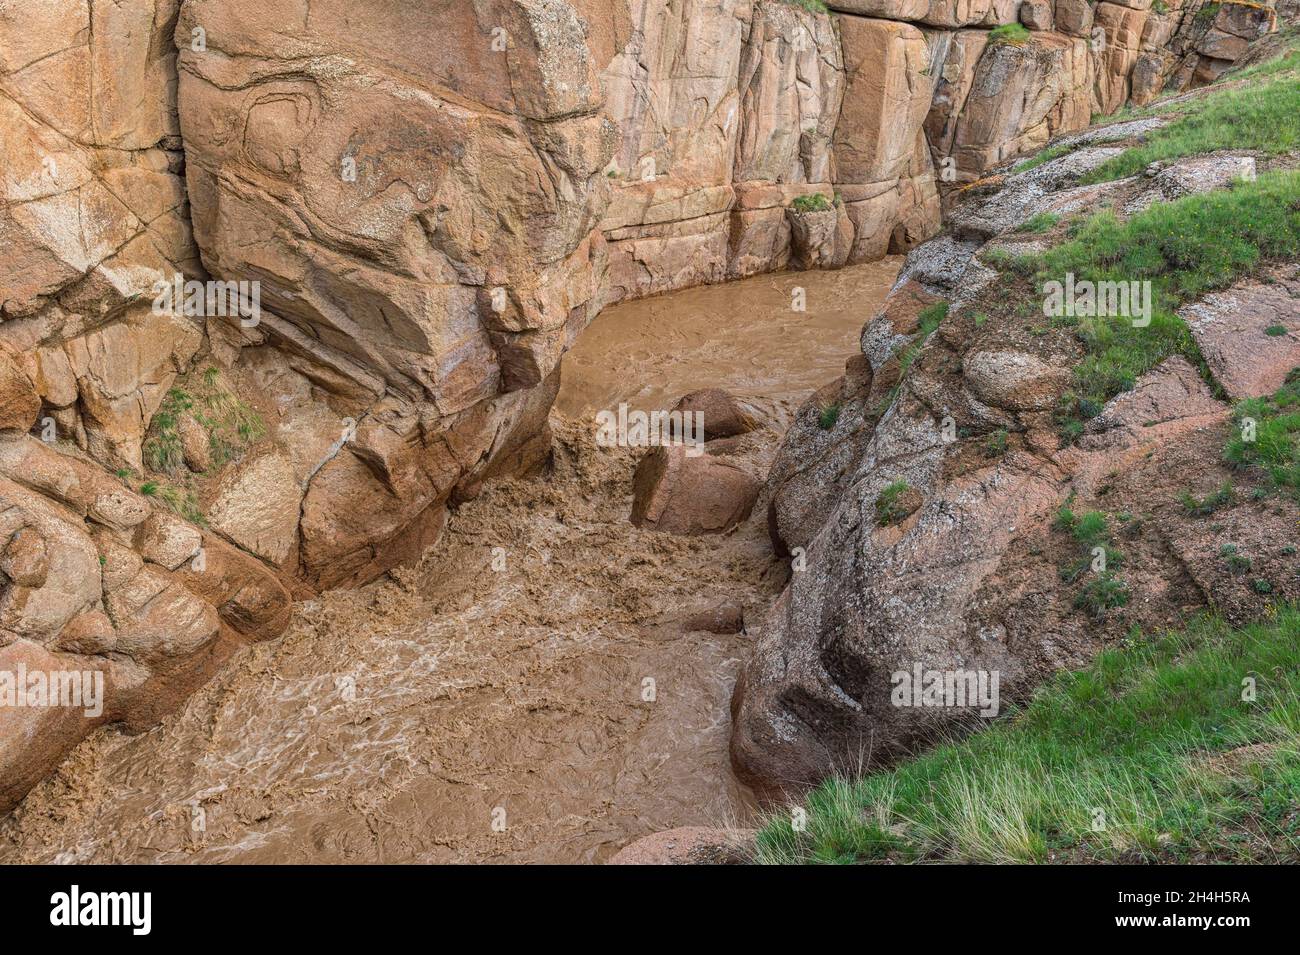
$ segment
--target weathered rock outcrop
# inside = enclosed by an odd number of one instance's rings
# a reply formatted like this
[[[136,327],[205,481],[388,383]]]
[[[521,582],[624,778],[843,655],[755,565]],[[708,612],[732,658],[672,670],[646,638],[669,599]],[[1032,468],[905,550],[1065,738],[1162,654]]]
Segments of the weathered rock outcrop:
[[[1077,180],[1118,152],[1098,141],[1141,138],[1159,119],[1117,124],[1074,137],[1064,155],[1017,175],[1004,166],[984,189],[969,189],[949,215],[953,230],[914,249],[884,310],[863,329],[861,366],[808,401],[787,434],[768,479],[769,525],[777,550],[790,556],[791,581],[762,628],[733,696],[732,757],[739,772],[770,796],[897,758],[978,722],[982,705],[973,698],[910,704],[895,697],[900,673],[997,674],[1002,708],[1061,668],[1081,665],[1129,628],[1170,625],[1197,608],[1213,606],[1241,621],[1264,611],[1271,600],[1300,593],[1300,580],[1285,569],[1263,588],[1214,564],[1226,541],[1261,560],[1295,534],[1285,526],[1300,515],[1292,499],[1255,503],[1245,493],[1222,503],[1210,529],[1182,500],[1211,493],[1231,476],[1221,461],[1230,409],[1183,357],[1168,357],[1092,417],[1077,440],[1062,440],[1056,417],[1082,355],[1075,337],[1061,327],[1035,327],[1007,303],[1037,294],[1012,273],[998,276],[995,253],[1031,242],[1016,229],[1040,212],[1067,216],[1105,204],[1128,216],[1158,201],[1223,187],[1255,172],[1252,158],[1230,153],[1166,161],[1133,178],[1080,187]],[[1218,384],[1233,398],[1272,394],[1300,362],[1295,343],[1300,304],[1294,262],[1185,306],[1182,312]],[[1103,512],[1122,552],[1122,582],[1060,526],[1063,506]],[[937,330],[919,317],[940,300],[949,306]],[[1032,240],[1037,250],[1065,239],[1065,223]],[[1124,587],[1124,600],[1108,601],[1095,586],[1101,574],[1107,587]],[[1230,479],[1248,483],[1260,476],[1238,471]]]

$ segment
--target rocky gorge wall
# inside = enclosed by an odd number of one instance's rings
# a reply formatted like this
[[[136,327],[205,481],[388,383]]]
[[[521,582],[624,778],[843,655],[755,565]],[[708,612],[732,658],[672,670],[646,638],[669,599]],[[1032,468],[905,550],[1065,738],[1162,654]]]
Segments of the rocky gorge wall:
[[[1006,158],[1134,100],[1209,80],[1275,19],[1271,7],[1149,4],[842,0],[830,11],[772,0],[439,0],[432,3],[244,0],[0,3],[0,122],[4,153],[0,235],[0,670],[108,671],[108,705],[93,719],[57,706],[0,709],[0,809],[11,805],[71,745],[104,720],[143,726],[173,706],[241,644],[278,634],[293,596],[368,581],[436,542],[449,506],[475,496],[485,479],[539,468],[550,446],[546,423],[565,347],[610,302],[797,265],[833,267],[907,250],[939,229],[941,197]],[[212,301],[160,303],[158,286],[174,280],[258,283],[257,316],[215,314]],[[991,40],[990,27],[1021,21],[1032,31],[1025,42]],[[836,199],[825,210],[796,212],[792,200],[819,193]]]

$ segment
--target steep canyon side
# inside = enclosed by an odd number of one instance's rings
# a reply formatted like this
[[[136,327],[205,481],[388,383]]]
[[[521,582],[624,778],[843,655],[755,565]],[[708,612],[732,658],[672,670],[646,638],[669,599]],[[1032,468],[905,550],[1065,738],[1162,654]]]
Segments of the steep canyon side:
[[[775,0],[375,0],[261,0],[0,1],[0,123],[4,153],[0,249],[0,671],[105,671],[108,705],[92,719],[66,706],[0,709],[0,810],[10,807],[78,740],[102,721],[143,727],[174,707],[241,645],[282,633],[293,597],[370,581],[437,542],[450,506],[473,499],[492,476],[536,471],[550,451],[546,421],[565,349],[605,304],[790,267],[833,267],[909,250],[939,230],[941,199],[1008,157],[1088,124],[1090,115],[1212,80],[1277,20],[1270,7],[1149,2],[841,0],[828,12]],[[205,290],[160,300],[175,281],[258,283],[256,320],[216,308]],[[1031,31],[1025,41],[994,38],[990,28],[1018,22]]]

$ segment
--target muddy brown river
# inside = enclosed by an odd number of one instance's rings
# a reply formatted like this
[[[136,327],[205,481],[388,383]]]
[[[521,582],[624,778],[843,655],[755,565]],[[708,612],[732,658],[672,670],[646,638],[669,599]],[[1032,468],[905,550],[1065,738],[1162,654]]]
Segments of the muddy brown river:
[[[626,843],[656,830],[686,825],[744,825],[752,816],[751,798],[732,776],[727,757],[728,702],[737,669],[783,578],[768,546],[762,500],[747,524],[716,538],[683,538],[635,529],[627,522],[637,450],[596,447],[592,414],[624,401],[641,408],[668,407],[680,394],[705,386],[726,387],[753,407],[766,425],[748,437],[742,463],[761,477],[794,410],[811,391],[839,375],[864,323],[883,299],[902,261],[898,258],[835,272],[782,274],[628,303],[605,311],[580,338],[564,363],[564,383],[552,419],[556,432],[554,469],[546,478],[498,483],[454,513],[443,540],[418,567],[357,591],[331,593],[300,604],[284,638],[243,651],[178,713],[136,738],[106,728],[87,740],[0,825],[0,862],[603,862]],[[741,603],[752,635],[685,632],[675,618],[725,602]],[[795,287],[805,289],[806,312],[790,309]]]

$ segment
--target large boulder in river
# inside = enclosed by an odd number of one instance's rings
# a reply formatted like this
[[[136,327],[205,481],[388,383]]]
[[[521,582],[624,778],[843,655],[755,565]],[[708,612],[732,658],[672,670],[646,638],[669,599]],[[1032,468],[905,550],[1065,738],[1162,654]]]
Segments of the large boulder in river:
[[[722,532],[731,529],[749,516],[761,487],[760,482],[739,466],[686,445],[659,446],[644,457],[638,466],[634,478],[634,500],[631,520],[634,525],[676,534],[693,535]]]

